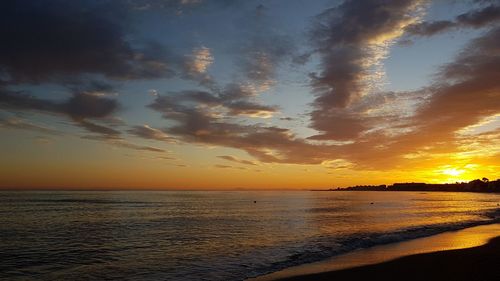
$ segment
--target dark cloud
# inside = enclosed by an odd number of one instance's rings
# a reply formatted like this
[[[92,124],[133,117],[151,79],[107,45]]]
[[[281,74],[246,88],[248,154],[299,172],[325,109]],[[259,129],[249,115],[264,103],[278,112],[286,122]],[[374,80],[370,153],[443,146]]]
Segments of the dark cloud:
[[[67,1],[57,0],[43,1],[21,0],[19,1],[3,1],[0,5],[0,34],[2,34],[2,44],[0,44],[0,66],[8,83],[41,83],[76,77],[85,74],[101,74],[114,79],[128,79],[165,77],[171,75],[164,48],[154,43],[145,43],[132,45],[127,38],[129,34],[128,26],[129,14],[124,1]]]
[[[64,101],[57,101],[39,98],[18,92],[0,91],[0,109],[9,110],[34,111],[65,116],[72,120],[76,126],[80,127],[95,135],[85,136],[81,138],[102,141],[111,145],[137,150],[155,152],[165,152],[165,150],[150,146],[137,145],[129,142],[122,138],[119,130],[96,123],[92,120],[97,120],[108,123],[107,119],[111,117],[116,111],[118,107],[116,100],[100,95],[92,93],[76,93]],[[0,119],[0,126],[3,127],[32,130],[47,133],[57,133],[51,129],[36,125],[16,119]],[[152,134],[146,135],[144,129],[155,130],[146,126],[141,130],[137,127],[130,132],[137,133],[142,133],[143,138]]]
[[[411,25],[406,28],[406,32],[411,35],[428,36],[429,36],[448,30],[453,27],[457,27],[456,23],[455,23],[451,21],[444,20],[440,21],[428,22],[423,22],[416,24]]]
[[[95,118],[100,119],[108,117],[118,110],[118,102],[113,99],[90,93],[75,93],[68,99],[64,101],[56,101],[47,99],[43,99],[20,92],[4,91],[0,91],[0,105],[4,108],[8,109],[29,110],[34,110],[49,113],[64,114],[76,120],[81,120],[89,118]]]
[[[116,100],[101,96],[97,94],[87,93],[78,93],[80,94],[75,94],[67,101],[63,105],[63,110],[74,119],[79,120],[89,118],[103,118],[109,116],[113,113],[118,109],[118,104]]]
[[[101,125],[88,121],[84,119],[77,119],[75,121],[77,125],[85,129],[90,132],[102,135],[104,135],[108,138],[117,138],[121,133],[121,132],[106,126]]]
[[[498,22],[500,19],[500,6],[496,5],[492,5],[482,9],[471,11],[457,16],[457,22],[465,26],[470,26],[476,28],[482,27],[490,24],[494,22]]]
[[[190,8],[195,8],[199,6],[203,6],[207,2],[214,2],[218,4],[225,4],[225,2],[232,2],[228,0],[220,1],[191,0],[129,0],[127,1],[131,8],[137,10],[142,11],[155,10],[159,10],[173,12],[177,14],[180,14]]]
[[[456,28],[480,28],[500,21],[500,6],[496,5],[490,5],[483,8],[470,11],[459,15],[453,20],[446,20],[430,22],[423,22],[410,25],[405,30],[408,35],[415,36],[430,36]]]
[[[309,139],[316,140],[347,140],[354,139],[358,137],[360,133],[368,129],[367,125],[362,124],[364,120],[358,117],[354,116],[350,116],[344,112],[344,114],[337,114],[326,112],[319,111],[315,111],[311,114],[314,121],[315,119],[314,125],[316,130],[324,131],[325,133],[318,135],[311,136]]]
[[[54,113],[62,113],[63,111],[62,104],[55,102],[51,100],[42,99],[29,95],[25,94],[21,92],[15,92],[0,88],[0,105],[5,109],[31,110],[35,110]]]
[[[192,105],[201,105],[208,109],[219,108],[225,110],[227,114],[232,116],[243,115],[258,117],[266,117],[277,112],[277,107],[264,105],[254,101],[253,92],[248,91],[240,86],[231,85],[222,92],[218,93],[214,93],[203,91],[183,91],[163,96],[158,97],[150,107],[163,112],[169,112],[170,117],[178,116],[176,118],[182,118],[182,112],[194,110]],[[190,116],[194,117],[195,113],[193,111]],[[200,109],[196,110],[202,114]]]
[[[47,99],[43,99],[20,92],[15,92],[4,90],[0,92],[0,109],[28,111],[36,111],[44,113],[55,114],[69,117],[77,125],[91,132],[101,134],[112,136],[118,136],[120,132],[111,128],[91,122],[87,119],[104,119],[110,117],[118,108],[118,104],[116,100],[91,93],[75,93],[68,99],[64,101],[56,101]]]

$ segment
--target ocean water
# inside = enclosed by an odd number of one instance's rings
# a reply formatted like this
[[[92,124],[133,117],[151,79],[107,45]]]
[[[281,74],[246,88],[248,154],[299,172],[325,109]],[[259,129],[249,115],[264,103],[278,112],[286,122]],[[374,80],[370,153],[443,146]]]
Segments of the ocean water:
[[[285,192],[263,191],[178,191],[146,192],[130,191],[72,192],[58,191],[28,192],[2,191],[0,197],[0,280],[240,280],[276,271],[291,266],[317,261],[360,248],[426,236],[445,231],[500,221],[500,195],[471,193],[411,192],[327,192],[293,191]]]

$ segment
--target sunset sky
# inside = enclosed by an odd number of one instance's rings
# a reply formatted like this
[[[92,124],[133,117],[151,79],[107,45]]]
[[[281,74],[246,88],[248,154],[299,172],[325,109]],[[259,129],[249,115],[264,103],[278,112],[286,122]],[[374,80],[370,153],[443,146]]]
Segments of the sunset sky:
[[[389,184],[395,182],[456,182],[485,177],[495,179],[500,177],[500,3],[496,1],[386,1],[276,0],[272,1],[186,0],[69,1],[63,0],[19,1],[0,2],[0,188],[166,188],[170,189],[283,188],[326,188],[364,184]]]

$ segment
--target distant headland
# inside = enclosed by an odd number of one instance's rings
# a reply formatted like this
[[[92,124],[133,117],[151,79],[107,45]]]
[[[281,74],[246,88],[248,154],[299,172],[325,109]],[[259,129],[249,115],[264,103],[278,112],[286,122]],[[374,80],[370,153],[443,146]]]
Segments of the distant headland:
[[[431,191],[454,192],[472,192],[495,193],[500,193],[500,178],[494,181],[490,181],[486,178],[481,179],[483,180],[478,179],[468,182],[463,182],[440,184],[414,183],[395,183],[391,185],[360,185],[342,188],[333,188],[326,190],[313,190],[316,191]]]

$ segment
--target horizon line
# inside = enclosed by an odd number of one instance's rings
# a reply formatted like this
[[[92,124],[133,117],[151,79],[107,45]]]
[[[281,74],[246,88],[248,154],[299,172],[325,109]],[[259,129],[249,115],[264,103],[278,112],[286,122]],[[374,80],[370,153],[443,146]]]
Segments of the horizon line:
[[[314,187],[292,188],[288,187],[280,188],[245,188],[241,187],[219,188],[210,187],[208,188],[193,188],[171,187],[144,188],[138,187],[0,187],[0,191],[317,191],[333,189],[341,189],[359,186],[379,186],[383,185],[388,186],[396,184],[405,183],[441,184],[448,184],[467,183],[476,180],[482,180],[480,179],[476,179],[469,181],[436,183],[408,181],[409,182],[397,182],[390,184],[361,184],[342,187],[338,186],[324,187]],[[492,180],[490,181],[495,181],[500,179]]]

